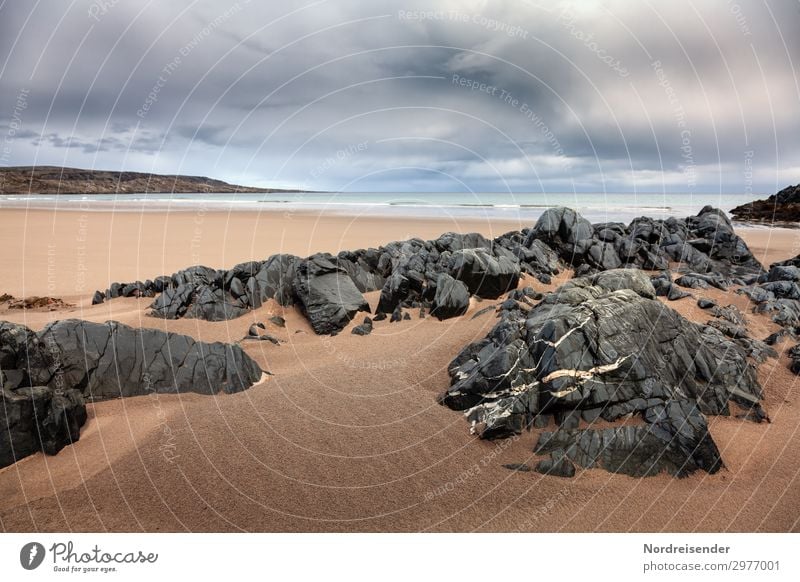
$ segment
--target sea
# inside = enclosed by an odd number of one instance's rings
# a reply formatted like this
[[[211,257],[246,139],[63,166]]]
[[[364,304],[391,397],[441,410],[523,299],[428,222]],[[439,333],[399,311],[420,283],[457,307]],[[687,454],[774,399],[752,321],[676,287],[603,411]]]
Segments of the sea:
[[[593,223],[614,221],[628,223],[634,218],[642,216],[664,219],[672,216],[681,218],[697,213],[707,204],[727,211],[741,204],[766,197],[752,194],[646,193],[334,193],[302,193],[234,194],[209,193],[181,194],[123,194],[0,195],[0,208],[55,208],[59,210],[155,212],[160,211],[279,211],[292,212],[313,211],[352,216],[484,219],[500,219],[533,222],[548,208],[558,206],[572,207]]]

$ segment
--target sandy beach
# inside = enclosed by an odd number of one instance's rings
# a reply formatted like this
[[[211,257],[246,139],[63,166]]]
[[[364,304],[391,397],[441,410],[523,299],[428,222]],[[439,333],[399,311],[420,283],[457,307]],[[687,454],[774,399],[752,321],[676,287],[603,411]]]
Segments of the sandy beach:
[[[91,307],[91,294],[112,282],[151,278],[199,263],[218,268],[283,252],[298,254],[368,247],[410,237],[433,238],[446,231],[479,232],[489,237],[531,225],[516,222],[361,218],[303,213],[188,212],[124,213],[0,210],[0,294],[58,296],[72,305],[57,311],[1,309],[0,318],[39,330],[52,320],[74,317],[100,322],[110,320],[179,332],[204,341],[239,342],[251,324],[278,314],[286,318],[286,328],[273,331],[285,343],[241,342],[243,349],[274,376],[243,393],[209,397],[190,394],[145,396],[92,404],[79,442],[50,457],[38,453],[0,471],[0,530],[13,531],[800,531],[800,400],[797,377],[788,370],[790,340],[776,346],[781,357],[767,360],[758,370],[771,423],[756,424],[731,417],[710,417],[710,430],[721,451],[725,469],[712,476],[701,471],[681,480],[665,475],[641,479],[586,469],[571,479],[508,471],[502,464],[532,462],[536,431],[503,441],[484,442],[471,435],[463,416],[436,403],[448,384],[447,364],[468,343],[484,336],[495,322],[491,313],[472,319],[472,314],[494,302],[472,300],[468,315],[442,322],[429,317],[396,323],[379,322],[369,337],[353,336],[348,329],[336,337],[318,337],[297,310],[270,302],[239,319],[216,323],[190,319],[167,321],[146,316],[151,299],[117,299]],[[800,231],[758,228],[737,230],[764,266],[800,253]],[[753,337],[762,338],[779,328],[765,316],[751,314],[745,296],[713,290],[692,292],[744,310]],[[690,297],[669,304],[690,320],[704,322],[708,317]],[[549,287],[527,277],[520,283],[545,292],[570,276],[566,273]],[[374,309],[380,292],[365,294]]]

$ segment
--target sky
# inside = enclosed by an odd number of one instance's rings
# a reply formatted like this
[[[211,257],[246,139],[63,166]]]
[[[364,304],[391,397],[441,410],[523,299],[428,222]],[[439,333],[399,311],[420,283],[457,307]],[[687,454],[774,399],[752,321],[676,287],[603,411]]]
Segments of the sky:
[[[238,184],[333,191],[429,192],[666,192],[770,194],[800,179],[800,1],[713,0],[540,2],[533,0],[314,0],[276,1],[0,0],[0,166],[47,165],[211,176]]]

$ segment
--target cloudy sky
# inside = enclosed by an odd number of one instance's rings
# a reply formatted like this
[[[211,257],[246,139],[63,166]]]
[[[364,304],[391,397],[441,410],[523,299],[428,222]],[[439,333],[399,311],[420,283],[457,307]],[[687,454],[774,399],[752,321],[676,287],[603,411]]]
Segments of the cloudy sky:
[[[770,2],[717,0],[540,2],[533,0],[371,0],[261,1],[5,0],[0,7],[0,165],[55,165],[205,175],[250,185],[355,191],[591,191],[772,192],[800,178],[800,2],[788,0]]]

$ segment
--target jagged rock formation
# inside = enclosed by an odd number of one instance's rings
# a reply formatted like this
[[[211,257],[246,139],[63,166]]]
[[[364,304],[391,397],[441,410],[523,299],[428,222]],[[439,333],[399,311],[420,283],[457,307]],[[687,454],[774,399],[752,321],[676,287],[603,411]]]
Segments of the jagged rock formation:
[[[292,287],[316,334],[336,334],[352,320],[356,313],[363,311],[370,312],[369,305],[345,269],[336,264],[323,255],[315,255],[307,260],[299,262]]]
[[[160,393],[194,392],[203,394],[232,393],[245,390],[261,379],[263,373],[259,366],[237,346],[219,343],[203,343],[186,336],[149,329],[138,329],[114,322],[100,324],[74,320],[53,322],[37,334],[22,325],[0,322],[0,389],[2,396],[0,414],[0,467],[38,451],[53,454],[79,438],[79,430],[86,420],[85,401]]]
[[[437,279],[435,296],[431,308],[431,314],[441,320],[463,315],[468,310],[469,304],[469,292],[467,287],[463,282],[455,280],[449,275],[445,273],[441,273]]]
[[[800,222],[800,185],[786,187],[776,194],[772,195],[765,200],[758,200],[737,207],[731,210],[731,213],[737,221],[765,222],[770,223],[793,222]]]
[[[0,415],[0,467],[4,467],[36,452],[41,451],[47,454],[54,455],[67,445],[79,440],[80,428],[85,422],[87,417],[85,402],[80,392],[73,389],[58,391],[45,386],[27,386],[12,390],[0,386],[0,401],[2,408]]]
[[[796,341],[800,338],[800,255],[785,261],[773,263],[767,273],[761,275],[752,284],[739,288],[736,292],[747,296],[753,304],[753,312],[767,315],[783,328],[765,339],[764,343],[768,345],[774,345],[785,338],[789,338]],[[790,367],[794,373],[800,374],[800,343],[789,350],[789,355],[792,360]]]
[[[450,279],[463,283],[469,296],[494,299],[517,287],[522,275],[530,275],[545,283],[565,268],[573,268],[578,276],[626,267],[680,273],[673,283],[671,274],[656,284],[671,300],[687,296],[678,286],[694,288],[719,287],[752,282],[764,271],[722,212],[707,206],[696,216],[680,219],[657,220],[641,217],[626,226],[620,223],[591,224],[571,209],[555,208],[546,210],[533,228],[510,232],[490,240],[477,233],[446,233],[434,240],[413,239],[388,243],[383,247],[340,252],[337,256],[320,253],[304,259],[290,255],[275,255],[264,261],[245,262],[227,271],[198,266],[143,282],[113,283],[106,292],[98,292],[95,301],[122,296],[158,296],[152,305],[152,315],[169,319],[192,317],[216,321],[237,318],[272,297],[282,305],[300,304],[318,334],[338,333],[361,310],[367,310],[362,293],[381,290],[375,321],[383,320],[382,314],[402,315],[402,309],[435,310],[442,319],[466,312],[463,293]],[[438,291],[440,281],[448,288]]]
[[[504,304],[500,320],[487,337],[464,348],[450,365],[451,386],[441,400],[450,408],[463,411],[483,438],[504,438],[541,424],[552,414],[562,427],[555,434],[542,433],[536,451],[553,453],[552,465],[564,458],[583,467],[598,466],[639,476],[665,471],[682,476],[698,468],[714,473],[721,465],[720,455],[708,432],[703,414],[728,415],[730,402],[752,413],[752,418],[765,418],[759,403],[762,394],[753,367],[743,349],[713,327],[693,324],[656,299],[656,291],[645,273],[630,269],[609,271],[571,280],[532,308]],[[578,428],[579,419],[589,422],[599,418],[612,422],[631,415],[639,415],[644,424],[603,431]]]

